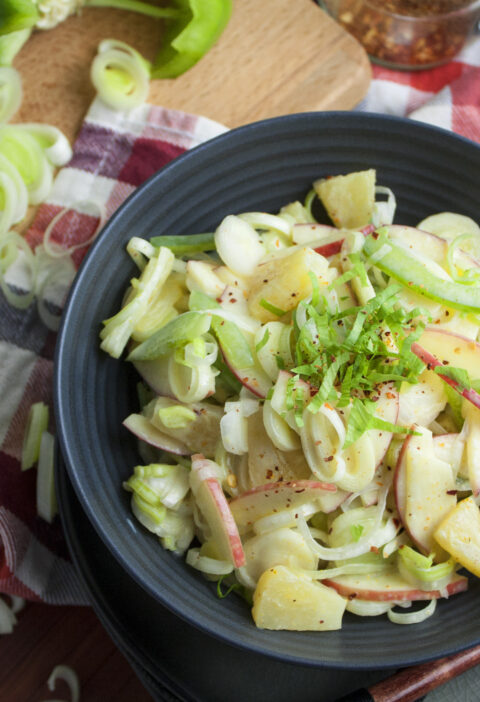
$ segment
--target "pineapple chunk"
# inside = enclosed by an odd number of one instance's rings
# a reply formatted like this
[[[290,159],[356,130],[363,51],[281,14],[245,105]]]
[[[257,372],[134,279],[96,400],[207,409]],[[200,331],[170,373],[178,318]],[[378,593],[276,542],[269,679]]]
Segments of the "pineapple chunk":
[[[346,606],[347,600],[339,595],[332,589],[318,582],[314,581],[299,571],[283,566],[277,566],[267,570],[261,575],[253,597],[253,606],[252,613],[256,626],[263,629],[309,631],[335,630],[341,628],[342,618]]]
[[[476,576],[480,577],[480,510],[471,496],[457,503],[456,507],[446,516],[435,531],[434,536],[440,545],[457,561]]]
[[[356,229],[369,224],[372,218],[375,201],[375,189],[376,173],[374,169],[351,173],[347,175],[341,175],[319,180],[314,183],[314,188],[333,223],[339,228]]]
[[[312,285],[309,275],[310,270],[314,271],[318,278],[320,285],[327,285],[330,281],[331,275],[328,271],[328,261],[308,247],[289,249],[286,254],[277,256],[258,265],[254,271],[250,281],[250,289],[248,299],[248,306],[250,314],[263,323],[270,321],[278,320],[279,316],[264,307],[259,303],[263,300],[285,312],[293,310],[301,300],[312,293]]]

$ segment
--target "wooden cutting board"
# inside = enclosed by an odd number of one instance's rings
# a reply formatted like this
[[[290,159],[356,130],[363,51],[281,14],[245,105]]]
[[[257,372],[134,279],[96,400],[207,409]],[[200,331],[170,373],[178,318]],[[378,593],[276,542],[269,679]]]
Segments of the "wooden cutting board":
[[[272,116],[311,110],[351,109],[364,96],[370,81],[370,66],[363,48],[311,0],[234,0],[234,10],[227,28],[213,49],[192,69],[176,80],[152,80],[149,101],[167,107],[205,115],[230,127]],[[124,40],[152,59],[161,45],[162,23],[133,13],[109,9],[87,8],[52,30],[34,33],[13,64],[21,71],[25,97],[14,121],[40,121],[58,125],[71,139],[77,133],[94,93],[89,77],[90,65],[100,40],[107,37]]]

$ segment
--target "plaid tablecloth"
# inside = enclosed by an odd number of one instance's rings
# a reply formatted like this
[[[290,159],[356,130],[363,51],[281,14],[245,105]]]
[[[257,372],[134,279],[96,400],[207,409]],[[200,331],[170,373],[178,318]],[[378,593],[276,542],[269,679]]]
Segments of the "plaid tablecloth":
[[[20,466],[22,439],[29,406],[40,399],[52,406],[52,361],[56,336],[43,326],[33,303],[25,312],[12,309],[0,293],[0,591],[54,604],[81,603],[85,601],[69,559],[58,518],[51,526],[36,515],[35,500],[35,468],[22,473]],[[126,115],[111,111],[97,100],[91,106],[75,144],[72,162],[59,172],[47,202],[41,206],[26,236],[32,247],[41,242],[46,227],[53,217],[66,207],[72,209],[57,224],[51,238],[62,247],[87,241],[98,224],[98,215],[85,208],[85,202],[94,201],[103,207],[107,218],[140,183],[182,152],[224,131],[224,127],[208,119],[146,104]],[[369,93],[357,109],[407,116],[451,129],[474,140],[480,141],[480,40],[473,40],[457,59],[445,66],[427,71],[407,73],[374,67],[374,77]],[[83,259],[87,246],[74,252],[76,266]]]
[[[58,517],[51,525],[36,515],[36,468],[21,472],[20,463],[23,435],[29,409],[32,403],[42,400],[52,408],[52,383],[55,336],[40,321],[34,303],[25,311],[12,309],[0,292],[0,527],[0,592],[16,595],[53,604],[87,604],[69,558]],[[224,131],[225,127],[208,119],[147,104],[126,114],[109,110],[99,99],[90,108],[74,146],[72,161],[59,172],[47,201],[41,205],[25,237],[33,247],[42,242],[45,228],[57,214],[68,208],[53,229],[51,241],[66,248],[89,240],[99,223],[99,212],[103,210],[107,219],[137,186],[175,157],[192,147]],[[79,265],[89,247],[83,246],[73,253],[75,264]],[[54,432],[53,419],[50,428]]]

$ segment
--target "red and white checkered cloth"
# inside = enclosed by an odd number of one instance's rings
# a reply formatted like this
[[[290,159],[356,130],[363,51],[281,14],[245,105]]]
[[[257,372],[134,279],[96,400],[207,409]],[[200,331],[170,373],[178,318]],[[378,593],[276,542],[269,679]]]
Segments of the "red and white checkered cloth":
[[[40,322],[34,305],[24,312],[10,307],[0,293],[0,394],[2,401],[0,408],[0,592],[12,594],[56,604],[85,603],[86,599],[69,558],[58,519],[50,526],[35,514],[35,468],[23,473],[19,468],[24,427],[30,404],[42,400],[51,406],[52,394],[52,361],[55,338]],[[88,240],[98,223],[97,212],[79,208],[78,202],[93,200],[102,205],[108,217],[138,185],[172,159],[193,146],[224,131],[224,127],[207,119],[157,107],[146,105],[126,115],[109,110],[96,100],[90,109],[74,147],[73,160],[58,175],[47,203],[41,206],[27,234],[28,241],[34,246],[41,242],[46,226],[56,214],[67,206],[73,210],[59,221],[51,238],[60,245],[68,246]],[[473,40],[456,60],[443,67],[421,72],[395,72],[375,66],[373,81],[367,97],[357,109],[411,117],[445,127],[480,142],[480,40]],[[74,252],[75,263],[79,265],[87,246]]]
[[[83,604],[86,599],[68,555],[58,517],[51,526],[36,515],[36,468],[21,472],[20,462],[24,428],[31,403],[42,400],[52,408],[52,383],[55,334],[48,331],[39,318],[34,303],[25,311],[12,309],[0,293],[0,445],[0,592],[55,604]],[[73,148],[73,159],[59,172],[47,201],[40,206],[26,237],[33,248],[41,242],[48,223],[65,208],[72,208],[59,219],[50,237],[53,242],[66,248],[89,240],[97,227],[99,207],[109,217],[135,188],[171,160],[188,149],[224,131],[225,127],[208,119],[147,104],[126,114],[112,111],[97,99],[92,105]],[[82,247],[73,252],[74,264],[79,265],[88,247]]]

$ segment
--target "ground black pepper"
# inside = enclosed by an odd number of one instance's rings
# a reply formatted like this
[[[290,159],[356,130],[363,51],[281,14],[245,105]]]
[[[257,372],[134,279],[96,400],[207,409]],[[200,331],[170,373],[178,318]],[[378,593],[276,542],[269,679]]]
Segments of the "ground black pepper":
[[[361,42],[371,57],[387,65],[408,68],[425,68],[447,62],[457,54],[480,17],[480,2],[469,0],[323,0],[325,6],[335,17],[340,24]],[[450,13],[447,17],[441,16]]]

